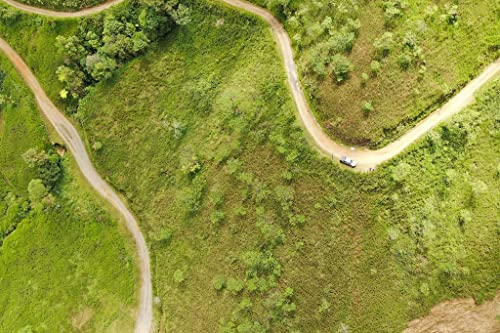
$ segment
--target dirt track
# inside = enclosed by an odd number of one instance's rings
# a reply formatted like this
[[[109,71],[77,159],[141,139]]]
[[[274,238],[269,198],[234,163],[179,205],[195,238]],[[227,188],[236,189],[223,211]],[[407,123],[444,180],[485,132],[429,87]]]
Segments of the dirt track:
[[[312,142],[318,150],[330,157],[337,159],[345,155],[355,159],[359,165],[358,170],[364,171],[390,159],[400,153],[419,138],[441,122],[464,108],[474,100],[474,94],[486,83],[494,78],[500,71],[500,59],[493,63],[477,78],[468,84],[463,90],[440,109],[436,111],[399,139],[379,150],[353,149],[333,141],[324,133],[310,109],[300,84],[289,37],[280,22],[266,10],[255,5],[239,0],[218,0],[228,5],[254,14],[260,17],[269,24],[283,58],[290,88],[299,113],[301,122]],[[84,145],[76,129],[53,104],[46,95],[36,78],[21,58],[4,40],[0,38],[0,48],[10,59],[33,92],[42,111],[68,146],[81,170],[91,185],[124,216],[126,225],[136,244],[140,267],[141,280],[139,306],[137,313],[135,333],[150,333],[152,326],[152,291],[149,254],[144,238],[134,217],[120,198],[106,182],[97,173],[89,158]],[[7,4],[24,11],[36,14],[61,18],[73,18],[91,15],[100,12],[125,0],[112,0],[98,6],[77,12],[60,12],[42,9],[18,3],[12,0],[2,0]]]
[[[441,108],[419,123],[396,141],[379,150],[370,150],[362,148],[352,148],[335,142],[326,134],[318,123],[308,104],[298,79],[298,75],[293,55],[293,51],[289,37],[282,25],[275,17],[266,10],[252,4],[238,0],[219,0],[225,3],[256,15],[262,18],[270,25],[274,37],[278,45],[284,60],[289,85],[299,113],[302,124],[317,149],[328,156],[337,159],[343,156],[349,156],[358,162],[358,171],[366,171],[396,156],[429,131],[444,120],[457,113],[474,101],[474,94],[484,85],[500,73],[500,58],[485,69],[481,75],[472,81],[459,93]]]

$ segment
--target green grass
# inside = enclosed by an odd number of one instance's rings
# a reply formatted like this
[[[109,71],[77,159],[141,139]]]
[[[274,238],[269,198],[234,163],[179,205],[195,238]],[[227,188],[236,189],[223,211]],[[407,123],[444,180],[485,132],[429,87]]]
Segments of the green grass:
[[[357,1],[356,7],[351,7],[354,1],[348,0],[336,1],[338,8],[328,1],[311,1],[291,0],[285,10],[273,7],[274,12],[278,14],[285,12],[281,17],[294,42],[299,68],[313,107],[321,124],[331,136],[346,143],[367,146],[374,148],[385,145],[401,135],[458,91],[487,65],[500,56],[500,28],[498,24],[500,3],[496,0],[464,1],[455,2],[445,1],[413,0],[406,1],[407,7],[400,18],[387,25],[384,18],[383,3],[388,1]],[[321,53],[330,37],[324,23],[326,18],[333,17],[333,26],[343,27],[346,15],[360,20],[360,29],[351,51],[345,52],[353,65],[350,78],[341,84],[336,84],[331,76],[318,77],[308,65],[310,61],[319,62],[318,57],[326,62],[335,52],[328,54]],[[398,64],[398,60],[403,53],[404,38],[407,33],[412,33],[416,39],[416,45],[421,48],[426,70],[424,75],[419,75],[420,63],[404,71]],[[394,45],[389,56],[381,60],[381,72],[377,75],[371,75],[370,64],[376,58],[373,42],[388,30],[394,34]],[[447,5],[458,4],[458,21],[456,26],[450,24],[442,16],[448,13]],[[364,113],[361,105],[368,101],[372,102],[375,111]],[[363,84],[362,73],[368,74],[370,78]],[[272,1],[254,0],[262,6]],[[348,10],[342,12],[341,7]]]
[[[336,332],[343,323],[354,332],[400,332],[409,320],[425,314],[435,303],[455,297],[472,296],[479,301],[492,297],[498,288],[499,248],[497,233],[499,187],[498,115],[500,83],[495,83],[478,104],[453,119],[446,130],[438,128],[403,155],[368,175],[357,175],[344,170],[311,150],[296,120],[294,105],[287,89],[281,61],[267,27],[259,21],[208,2],[192,3],[192,23],[180,28],[146,54],[123,67],[112,80],[99,84],[81,103],[74,116],[87,137],[89,146],[102,142],[102,150],[92,152],[97,168],[127,199],[146,234],[152,257],[154,292],[161,302],[155,309],[159,332],[216,332],[231,321],[241,325],[257,320],[271,332]],[[41,33],[35,33],[26,17],[16,29],[23,34],[8,34],[8,40],[18,48],[53,97],[58,91],[53,70],[60,59],[42,59],[22,42],[29,38],[53,45],[43,31],[52,25],[42,20]],[[278,301],[287,287],[294,289],[295,313],[287,313]],[[213,280],[222,277],[227,286],[217,292]],[[249,263],[249,255],[257,252],[267,257]],[[257,282],[265,291],[250,291],[252,282]],[[235,280],[243,282],[243,291],[237,291]],[[71,23],[51,23],[58,29]]]
[[[92,7],[105,2],[105,0],[19,0],[20,3],[24,3],[32,6],[62,11],[77,11],[86,8]]]
[[[30,148],[51,149],[48,132],[41,118],[31,93],[3,54],[0,58],[0,67],[7,75],[0,93],[3,100],[0,110],[0,289],[0,332],[17,332],[29,326],[35,332],[119,332],[131,330],[134,323],[133,312],[136,298],[135,263],[132,244],[126,240],[127,234],[117,226],[116,218],[103,208],[102,202],[95,199],[95,194],[77,172],[73,160],[67,155],[63,158],[64,178],[55,190],[52,204],[44,208],[29,201],[27,190],[28,184],[34,175],[20,156]]]

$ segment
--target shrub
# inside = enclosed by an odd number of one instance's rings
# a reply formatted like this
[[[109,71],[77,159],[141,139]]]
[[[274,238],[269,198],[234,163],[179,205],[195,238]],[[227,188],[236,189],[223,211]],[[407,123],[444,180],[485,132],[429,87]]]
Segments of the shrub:
[[[48,193],[48,191],[41,180],[39,179],[34,179],[29,182],[28,189],[29,197],[31,201],[36,203],[41,201]]]
[[[288,287],[282,294],[278,296],[274,304],[272,312],[272,316],[274,320],[278,320],[280,321],[286,317],[290,317],[295,313],[296,309],[296,305],[292,301],[294,291],[292,288]]]
[[[99,152],[101,149],[102,151],[103,145],[101,142],[97,141],[93,144],[93,146],[92,147],[94,151]]]
[[[361,75],[361,84],[365,87],[369,80],[369,76],[368,74],[363,72]]]
[[[372,101],[364,101],[362,104],[362,109],[365,116],[367,116],[372,112],[374,111],[374,107],[373,106]]]
[[[375,49],[377,57],[384,57],[388,56],[392,49],[394,42],[393,33],[389,32],[385,32],[382,36],[378,38],[374,41],[373,45]]]
[[[236,294],[242,291],[244,287],[244,282],[240,280],[233,278],[229,278],[227,281],[226,286],[227,290],[228,290]]]
[[[185,274],[182,270],[178,269],[174,272],[174,273],[173,277],[175,282],[179,285],[183,283],[186,279]]]
[[[341,83],[347,79],[349,74],[352,69],[352,65],[349,59],[343,55],[337,54],[332,58],[333,72],[334,76],[337,83]]]
[[[376,76],[380,73],[381,67],[381,65],[379,61],[375,60],[373,60],[370,65],[370,68],[372,75]]]
[[[224,222],[225,214],[223,211],[217,210],[218,211],[214,211],[210,216],[210,221],[215,224],[221,224]]]
[[[218,291],[219,291],[223,290],[226,286],[226,278],[223,276],[217,276],[212,280],[212,284],[214,288]]]
[[[449,25],[457,25],[458,23],[459,16],[458,13],[458,6],[455,4],[451,6],[448,6],[447,14],[446,15],[446,19]]]
[[[173,234],[172,230],[168,228],[164,228],[160,230],[159,240],[160,244],[164,245],[168,245],[171,242]]]
[[[30,149],[22,155],[24,160],[30,168],[34,170],[37,176],[37,178],[41,180],[46,188],[50,191],[56,184],[62,174],[62,170],[60,166],[60,157],[52,151],[48,153],[43,150],[39,152],[34,149]]]
[[[409,56],[409,55],[405,53],[401,55],[400,56],[398,59],[398,64],[402,70],[408,70],[411,64],[412,60],[411,56]]]

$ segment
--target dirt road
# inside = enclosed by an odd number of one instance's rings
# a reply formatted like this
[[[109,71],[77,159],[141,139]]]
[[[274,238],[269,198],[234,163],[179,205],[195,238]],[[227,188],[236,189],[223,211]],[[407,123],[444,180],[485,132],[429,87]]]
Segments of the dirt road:
[[[317,121],[308,104],[299,80],[290,39],[282,24],[267,10],[242,0],[218,0],[228,5],[256,15],[266,21],[269,25],[282,56],[288,79],[288,83],[298,110],[300,120],[310,141],[319,151],[331,158],[338,159],[343,156],[349,156],[358,162],[357,171],[366,171],[396,156],[440,123],[463,109],[474,101],[474,94],[482,87],[500,73],[500,58],[489,66],[475,79],[447,103],[419,123],[412,129],[392,143],[378,150],[371,150],[364,148],[350,147],[333,141],[323,130]],[[94,14],[120,3],[125,0],[111,0],[101,5],[77,12],[60,12],[47,10],[20,4],[13,0],[2,0],[5,2],[21,10],[37,14],[62,18],[80,17]]]
[[[152,322],[152,292],[149,253],[146,243],[136,220],[132,214],[120,198],[113,190],[99,175],[92,164],[86,151],[85,146],[76,129],[54,105],[48,97],[31,71],[22,59],[4,40],[0,38],[0,50],[4,52],[22,76],[29,87],[33,92],[39,107],[69,148],[83,174],[88,181],[97,192],[114,206],[124,217],[125,225],[135,241],[140,269],[140,292],[135,331],[137,333],[150,333]]]
[[[444,120],[457,113],[474,101],[474,94],[484,85],[500,73],[500,58],[485,69],[481,75],[467,85],[464,89],[441,108],[422,121],[400,138],[387,146],[378,150],[370,150],[362,148],[352,148],[336,142],[326,135],[314,116],[308,104],[298,79],[298,75],[293,55],[293,51],[289,37],[281,23],[270,13],[266,10],[250,3],[238,0],[219,0],[229,5],[254,14],[262,18],[270,25],[274,37],[281,52],[285,66],[289,85],[299,113],[301,122],[307,133],[312,140],[317,149],[328,156],[337,159],[343,156],[349,156],[358,162],[358,170],[365,171],[395,157],[422,136]]]
[[[325,134],[310,109],[301,87],[293,55],[293,51],[289,37],[282,25],[275,17],[266,10],[255,5],[239,0],[218,0],[228,5],[254,14],[260,17],[269,24],[282,56],[287,75],[289,85],[299,114],[299,118],[309,138],[317,149],[328,156],[337,159],[345,155],[355,159],[359,164],[358,170],[364,171],[394,157],[442,121],[461,110],[474,100],[474,94],[487,82],[494,78],[500,71],[500,59],[493,63],[477,78],[471,82],[456,96],[440,109],[432,114],[396,141],[379,150],[355,149],[336,143]],[[7,54],[33,92],[41,109],[68,146],[86,178],[98,192],[123,214],[127,228],[132,235],[136,244],[140,266],[141,281],[139,305],[135,333],[149,333],[152,326],[152,294],[150,265],[147,247],[136,220],[119,197],[105,181],[98,174],[91,163],[79,134],[73,126],[51,102],[30,70],[19,56],[4,40],[0,39],[0,49]],[[73,18],[96,14],[125,0],[112,0],[98,6],[77,12],[59,12],[37,8],[18,3],[12,0],[2,0],[7,4],[24,11],[36,14],[60,18]]]
[[[74,18],[87,16],[98,13],[120,3],[124,2],[126,0],[110,0],[103,3],[94,7],[84,9],[79,11],[73,12],[62,12],[35,7],[24,4],[11,0],[1,0],[5,3],[9,5],[22,11],[40,15],[53,17],[60,18]]]

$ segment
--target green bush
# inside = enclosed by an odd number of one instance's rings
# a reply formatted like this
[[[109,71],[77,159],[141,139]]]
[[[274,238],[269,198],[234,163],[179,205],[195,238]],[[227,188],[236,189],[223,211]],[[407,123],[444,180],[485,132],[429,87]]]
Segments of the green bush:
[[[337,54],[332,58],[333,71],[334,77],[337,83],[341,83],[347,79],[349,75],[349,74],[353,67],[349,59],[343,55]]]
[[[38,152],[38,151],[34,149],[30,149],[23,154],[23,158],[30,168],[32,168],[35,172],[37,177],[42,181],[44,185],[49,191],[53,189],[62,174],[62,170],[60,164],[60,158],[57,154],[52,151],[46,152],[42,150]]]

